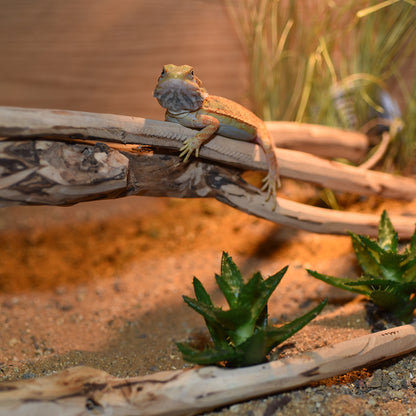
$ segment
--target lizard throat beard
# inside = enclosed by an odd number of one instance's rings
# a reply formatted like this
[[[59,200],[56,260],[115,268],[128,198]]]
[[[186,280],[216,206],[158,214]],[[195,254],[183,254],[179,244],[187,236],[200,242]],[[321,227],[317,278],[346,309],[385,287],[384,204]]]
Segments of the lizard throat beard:
[[[196,111],[201,107],[204,100],[208,94],[202,89],[190,83],[186,83],[179,80],[172,79],[156,86],[153,96],[157,98],[160,105],[172,113],[178,113],[186,111]]]

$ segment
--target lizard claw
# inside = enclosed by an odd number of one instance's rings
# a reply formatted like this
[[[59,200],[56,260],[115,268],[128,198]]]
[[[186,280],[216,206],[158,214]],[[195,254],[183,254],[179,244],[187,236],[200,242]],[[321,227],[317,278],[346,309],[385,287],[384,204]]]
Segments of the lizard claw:
[[[184,142],[184,144],[180,149],[181,152],[179,156],[184,158],[183,162],[186,162],[190,157],[195,150],[195,157],[199,157],[199,149],[200,145],[197,141],[193,140],[194,138],[192,137],[187,139]]]
[[[273,211],[277,208],[276,192],[277,194],[276,189],[278,185],[278,180],[272,174],[271,176],[270,171],[263,179],[264,184],[263,185],[261,189],[263,191],[267,191],[266,202],[270,200],[270,199],[274,200]]]

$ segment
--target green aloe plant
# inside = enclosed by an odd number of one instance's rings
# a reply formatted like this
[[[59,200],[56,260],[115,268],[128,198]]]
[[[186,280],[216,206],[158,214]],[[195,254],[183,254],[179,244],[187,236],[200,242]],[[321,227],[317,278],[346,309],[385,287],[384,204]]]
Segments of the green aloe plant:
[[[184,296],[184,301],[192,308],[203,316],[212,339],[213,346],[206,346],[203,350],[193,347],[191,343],[177,343],[178,347],[186,361],[204,365],[220,363],[232,367],[237,367],[253,365],[265,362],[271,350],[298,331],[318,315],[326,304],[326,300],[322,302],[314,309],[291,322],[279,327],[275,327],[268,324],[267,301],[281,280],[287,270],[287,266],[275,274],[264,280],[260,273],[255,273],[246,284],[239,270],[229,255],[223,251],[221,266],[221,274],[216,276],[216,282],[224,295],[229,306],[229,310],[224,310],[220,307],[214,305],[209,295],[199,280],[194,276],[193,285],[196,299]]]
[[[400,251],[398,245],[398,235],[393,226],[386,211],[383,211],[378,228],[378,237],[377,241],[358,234],[350,233],[354,250],[363,273],[358,279],[354,280],[325,275],[311,270],[307,270],[309,274],[333,286],[367,296],[373,303],[399,320],[406,323],[410,322],[413,317],[413,312],[416,307],[416,229],[413,235],[409,246]]]

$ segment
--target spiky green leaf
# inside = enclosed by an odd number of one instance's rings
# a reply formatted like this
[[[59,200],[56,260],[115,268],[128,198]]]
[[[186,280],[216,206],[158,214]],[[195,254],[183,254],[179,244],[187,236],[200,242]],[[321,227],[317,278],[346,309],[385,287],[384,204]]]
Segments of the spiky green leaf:
[[[270,352],[267,348],[267,344],[266,337],[267,339],[266,330],[268,329],[263,329],[258,331],[247,339],[246,341],[239,346],[236,352],[234,359],[229,361],[229,365],[233,367],[237,367],[254,365],[262,363],[267,361],[267,354]]]
[[[390,281],[383,279],[371,279],[365,280],[365,278],[357,281],[349,283],[352,287],[355,284],[363,284],[368,286],[370,291],[369,297],[373,302],[375,304],[386,311],[390,312],[399,319],[404,322],[408,322],[416,305],[410,299],[416,290],[416,282],[400,282]]]
[[[255,329],[259,330],[260,329],[265,328],[268,324],[268,308],[267,303],[261,311],[256,321],[255,322]]]
[[[402,264],[404,260],[405,262],[406,257],[405,255],[401,255],[397,253],[386,251],[380,255],[380,264],[381,276],[388,280],[402,281],[402,275],[403,273],[402,268]]]
[[[266,289],[262,275],[258,272],[253,274],[252,278],[248,280],[248,281],[241,289],[239,301],[239,306],[250,308],[255,303],[256,299],[263,298],[266,296]]]
[[[193,282],[194,292],[198,301],[205,304],[209,306],[213,306],[213,304],[210,296],[206,291],[204,287],[200,281],[195,277],[194,276]]]
[[[250,309],[242,307],[237,307],[227,310],[223,310],[220,308],[216,308],[214,313],[217,322],[221,324],[226,329],[235,332],[239,327],[248,325],[251,321],[251,314]],[[252,326],[254,327],[254,323]]]
[[[375,260],[378,261],[379,257],[379,254],[383,253],[384,249],[374,240],[366,236],[358,234],[350,233],[349,234],[353,240],[357,240],[358,243],[368,248],[368,249],[372,254]]]
[[[370,291],[375,290],[382,290],[395,291],[403,293],[407,293],[410,297],[410,294],[416,290],[416,282],[398,282],[391,280],[382,279],[374,278],[367,276],[363,276],[363,277],[354,281],[350,281],[345,284],[351,286],[364,286],[368,287]]]
[[[416,281],[416,256],[415,258],[409,259],[408,260],[408,261],[402,263],[402,280],[406,282]]]
[[[351,283],[355,283],[356,281],[345,278],[339,278],[323,274],[307,269],[305,270],[314,277],[331,285],[337,287],[341,289],[347,290],[352,292],[369,296],[371,292],[369,290],[366,286],[362,285],[357,286],[353,287],[350,286]]]
[[[394,291],[380,290],[373,290],[371,293],[370,298],[373,302],[375,304],[380,307],[386,311],[391,312],[399,311],[403,305],[404,307],[410,298]]]
[[[216,318],[214,312],[213,313],[213,308],[206,304],[198,301],[197,299],[194,299],[184,295],[183,298],[186,304],[192,308],[197,312],[203,316],[206,320],[215,322]]]
[[[287,270],[288,266],[287,266],[265,280],[264,280],[259,273],[254,275],[252,279],[247,284],[243,289],[241,293],[241,299],[245,301],[246,306],[250,305],[253,321],[257,321],[262,313],[270,297],[283,277]]]
[[[198,300],[184,296],[183,297],[184,301],[193,309],[204,317],[205,322],[212,338],[213,342],[216,347],[223,347],[229,345],[227,340],[228,336],[227,330],[222,323],[218,321],[217,313],[222,311],[221,309],[198,301]]]
[[[225,252],[223,252],[221,262],[221,275],[216,275],[216,279],[217,283],[224,295],[228,303],[231,308],[237,306],[240,293],[241,289],[244,284],[242,276],[238,268],[229,255]]]
[[[274,291],[277,286],[278,285],[288,269],[289,266],[285,266],[279,271],[265,279],[265,284],[270,290]]]
[[[355,254],[360,265],[364,272],[373,275],[381,275],[382,272],[378,261],[380,252],[382,252],[381,248],[374,242],[366,237],[354,234],[351,234],[352,243]]]
[[[212,319],[204,317],[205,323],[211,336],[213,342],[216,347],[221,348],[225,347],[228,345],[226,341],[224,341],[227,335],[223,327],[219,323]],[[209,307],[214,307],[211,298],[200,281],[195,277],[194,278],[193,283],[195,295],[197,300],[200,304],[204,304]],[[188,299],[187,303],[191,302],[193,304],[190,300],[190,298],[186,298]]]
[[[394,229],[386,210],[384,210],[381,216],[378,228],[378,245],[385,250],[395,253],[397,252],[398,240],[398,234]]]
[[[223,310],[222,308],[210,306],[200,302],[195,299],[183,296],[184,301],[197,312],[203,316],[208,323],[219,324],[227,330],[236,331],[239,326],[247,325],[247,323],[251,321],[251,314],[249,309],[238,307],[227,310]]]
[[[257,303],[252,307],[256,309],[256,311],[252,313],[255,317],[258,314],[258,318],[256,322],[256,328],[265,328],[268,324],[267,300],[269,299],[271,295],[278,285],[285,274],[289,266],[286,266],[276,273],[270,276],[265,280],[264,279],[264,284],[267,290],[267,298],[265,304]],[[259,314],[257,311],[261,311]]]
[[[226,362],[234,359],[235,355],[235,351],[231,347],[223,348],[208,348],[202,351],[192,347],[188,344],[184,343],[176,343],[177,347],[182,354],[184,360],[190,362],[195,363],[201,365],[212,365],[221,362]]]
[[[272,327],[268,327],[266,331],[267,335],[267,348],[269,352],[278,345],[293,335],[305,326],[319,314],[327,304],[327,299],[324,299],[322,302],[310,311],[305,314],[286,324],[278,328]]]
[[[327,300],[324,300],[316,307],[307,313],[291,322],[278,328],[270,326],[258,331],[250,337],[242,344],[237,347],[234,359],[229,364],[234,367],[260,364],[267,360],[267,355],[277,346],[300,330],[319,314],[327,303]]]

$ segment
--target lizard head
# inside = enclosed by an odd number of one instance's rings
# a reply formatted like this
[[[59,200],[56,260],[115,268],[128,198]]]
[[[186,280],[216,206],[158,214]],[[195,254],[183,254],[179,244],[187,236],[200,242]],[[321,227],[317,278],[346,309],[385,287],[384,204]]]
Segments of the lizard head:
[[[168,64],[164,66],[153,94],[157,99],[160,105],[173,113],[178,113],[188,111],[195,111],[201,108],[203,102],[207,95],[208,95],[201,82],[195,75],[192,67],[188,65],[177,66],[172,64]]]

